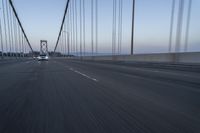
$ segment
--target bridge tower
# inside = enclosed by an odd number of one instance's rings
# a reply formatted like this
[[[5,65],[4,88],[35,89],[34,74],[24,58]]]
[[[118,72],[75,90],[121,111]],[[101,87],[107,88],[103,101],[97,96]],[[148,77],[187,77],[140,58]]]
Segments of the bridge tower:
[[[47,40],[41,40],[40,43],[40,54],[43,54],[48,55],[48,47]]]

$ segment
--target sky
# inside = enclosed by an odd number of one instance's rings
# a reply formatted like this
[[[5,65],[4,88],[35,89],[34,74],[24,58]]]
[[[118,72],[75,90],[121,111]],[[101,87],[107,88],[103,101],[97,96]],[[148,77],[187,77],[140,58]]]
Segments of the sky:
[[[157,53],[167,52],[168,48],[171,7],[172,0],[136,0],[135,19],[135,29],[134,52],[137,53]],[[54,49],[59,31],[65,7],[67,0],[13,0],[14,5],[17,11],[22,24],[34,50],[39,50],[40,40],[48,40],[49,49],[50,51]],[[112,16],[113,12],[112,5],[112,0],[99,0],[98,8],[99,8],[98,29],[98,47],[100,53],[111,53],[112,49]],[[193,0],[191,16],[191,22],[189,36],[189,51],[200,51],[200,25],[200,0]],[[122,49],[122,53],[126,54],[130,52],[131,40],[131,30],[132,0],[123,0],[123,20]],[[90,18],[91,0],[85,0],[86,4],[86,50],[89,52],[91,49],[91,29],[91,22]],[[186,27],[186,23],[187,9],[188,0],[184,0],[186,1],[184,11],[183,32],[181,45],[183,50],[184,39]],[[175,20],[175,25],[173,33],[173,48],[174,50],[177,19],[177,8],[178,0],[176,1]]]

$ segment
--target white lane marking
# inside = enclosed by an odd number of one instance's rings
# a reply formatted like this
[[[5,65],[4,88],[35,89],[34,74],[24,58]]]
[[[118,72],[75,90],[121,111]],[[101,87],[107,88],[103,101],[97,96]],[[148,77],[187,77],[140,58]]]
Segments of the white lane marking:
[[[69,68],[69,70],[81,75],[84,77],[85,77],[92,80],[96,82],[98,82],[98,80],[89,76],[85,74],[80,72],[81,71],[74,70],[73,68]]]

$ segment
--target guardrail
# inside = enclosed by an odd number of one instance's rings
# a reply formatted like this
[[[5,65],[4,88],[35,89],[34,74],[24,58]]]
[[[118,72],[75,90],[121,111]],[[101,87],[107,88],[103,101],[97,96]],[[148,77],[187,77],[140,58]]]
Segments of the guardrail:
[[[188,52],[186,53],[164,53],[144,54],[126,55],[119,55],[111,56],[113,55],[105,56],[91,56],[81,57],[81,59],[87,60],[104,61],[130,61],[147,62],[164,62],[181,63],[200,63],[200,52]],[[80,59],[80,57],[74,57],[74,59]]]

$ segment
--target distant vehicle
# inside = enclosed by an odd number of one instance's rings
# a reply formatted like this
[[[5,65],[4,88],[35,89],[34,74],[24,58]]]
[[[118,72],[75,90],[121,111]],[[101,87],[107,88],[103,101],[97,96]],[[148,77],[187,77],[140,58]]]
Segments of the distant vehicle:
[[[38,57],[38,61],[48,61],[49,58],[48,55],[44,54],[39,56]]]

